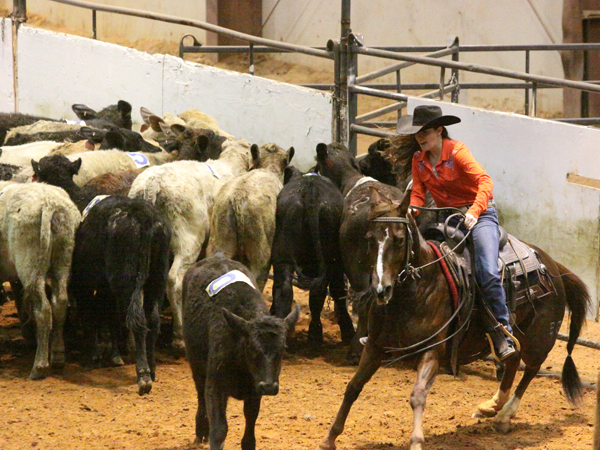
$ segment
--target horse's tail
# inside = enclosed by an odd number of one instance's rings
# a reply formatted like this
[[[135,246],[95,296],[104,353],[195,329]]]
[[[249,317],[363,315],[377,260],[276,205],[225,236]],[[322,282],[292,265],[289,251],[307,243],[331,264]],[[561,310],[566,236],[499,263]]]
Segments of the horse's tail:
[[[566,300],[568,307],[571,312],[569,335],[567,346],[568,355],[563,366],[562,377],[562,386],[567,399],[572,405],[577,406],[581,404],[582,400],[582,391],[583,387],[574,362],[571,355],[575,344],[579,336],[586,319],[586,311],[591,302],[590,295],[585,283],[579,277],[572,273],[565,267],[557,263],[565,290]]]

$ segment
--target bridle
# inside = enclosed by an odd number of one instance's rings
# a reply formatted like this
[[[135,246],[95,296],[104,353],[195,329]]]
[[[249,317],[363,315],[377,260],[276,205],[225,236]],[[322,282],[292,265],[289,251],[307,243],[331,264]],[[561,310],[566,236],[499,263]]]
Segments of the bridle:
[[[470,229],[459,243],[447,253],[436,259],[421,266],[416,267],[412,265],[410,258],[412,253],[412,246],[414,241],[412,232],[410,228],[410,217],[385,217],[377,217],[369,220],[372,222],[387,223],[401,223],[406,225],[407,239],[405,239],[405,262],[403,270],[397,276],[398,283],[402,284],[409,276],[413,279],[420,278],[419,271],[429,266],[437,263],[446,258],[465,242],[471,233]],[[463,213],[455,208],[436,208],[412,207],[420,210],[431,211],[454,210],[459,211],[447,217],[444,226],[444,234],[448,235],[447,230],[449,220],[453,217]],[[455,234],[448,237],[453,238]]]
[[[405,240],[405,265],[403,270],[397,275],[398,283],[401,284],[410,276],[413,280],[420,278],[419,271],[444,259],[456,250],[468,237],[471,233],[471,229],[467,232],[462,240],[449,252],[436,259],[421,266],[415,267],[412,265],[410,256],[412,252],[413,238],[412,232],[410,228],[410,217],[377,217],[369,220],[372,222],[387,223],[401,223],[406,226],[407,236]],[[406,347],[398,348],[386,348],[387,352],[410,352],[388,361],[388,366],[398,361],[429,350],[451,339],[463,330],[470,321],[472,310],[471,308],[467,317],[458,329],[442,340],[434,343],[424,348],[419,347],[434,338],[450,325],[457,316],[467,301],[463,299],[445,324],[440,327],[434,334],[421,341]],[[458,211],[458,213],[453,214],[445,220],[445,232],[450,218],[463,212],[454,208],[435,208],[413,207],[420,210],[433,211],[447,210],[449,209]]]

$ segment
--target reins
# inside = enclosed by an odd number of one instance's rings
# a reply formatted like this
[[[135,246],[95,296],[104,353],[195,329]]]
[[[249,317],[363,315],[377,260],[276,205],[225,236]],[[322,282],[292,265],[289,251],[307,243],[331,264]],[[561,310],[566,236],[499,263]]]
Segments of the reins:
[[[405,239],[405,267],[397,276],[398,281],[401,285],[407,278],[410,275],[412,279],[421,278],[418,272],[424,268],[439,262],[455,252],[456,249],[465,242],[471,233],[470,229],[460,242],[447,253],[440,257],[419,267],[411,266],[410,257],[413,240],[409,217],[377,217],[369,221],[383,223],[401,223],[406,225],[408,239]],[[452,323],[468,299],[463,298],[447,322],[443,325],[432,335],[421,341],[406,347],[398,348],[386,348],[386,352],[396,352],[413,350],[429,341],[438,335]],[[406,354],[388,361],[386,361],[388,366],[400,360],[405,359],[433,348],[451,339],[459,333],[469,322],[472,312],[472,307],[466,319],[458,329],[442,340],[428,346]],[[448,236],[452,238],[456,235],[456,231],[451,237],[447,231],[450,219],[456,216],[462,216],[464,219],[464,214],[460,209],[448,207],[442,208],[411,207],[419,210],[439,212],[446,210],[457,211],[447,217],[444,223],[444,235]]]

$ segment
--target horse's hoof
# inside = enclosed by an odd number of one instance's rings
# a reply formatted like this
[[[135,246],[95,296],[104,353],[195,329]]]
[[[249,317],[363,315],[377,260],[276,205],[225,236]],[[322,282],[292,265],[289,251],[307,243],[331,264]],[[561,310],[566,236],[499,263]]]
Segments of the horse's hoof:
[[[489,400],[478,405],[476,411],[472,417],[475,418],[487,418],[496,416],[498,412],[496,409],[496,404],[494,400]]]
[[[174,354],[178,357],[182,357],[186,355],[185,345],[184,341],[181,339],[174,339],[172,343],[172,347]]]
[[[503,434],[507,434],[510,430],[510,422],[503,422],[495,421],[493,425],[495,430],[498,432]]]
[[[47,366],[42,366],[38,367],[34,366],[31,371],[29,377],[32,380],[40,380],[45,378],[50,375],[50,370],[49,366],[45,365]]]
[[[144,375],[139,378],[138,383],[139,391],[138,389],[138,394],[141,396],[150,393],[152,386],[152,381],[150,376],[148,375]]]
[[[336,450],[336,446],[334,442],[330,444],[325,440],[319,444],[315,450]]]

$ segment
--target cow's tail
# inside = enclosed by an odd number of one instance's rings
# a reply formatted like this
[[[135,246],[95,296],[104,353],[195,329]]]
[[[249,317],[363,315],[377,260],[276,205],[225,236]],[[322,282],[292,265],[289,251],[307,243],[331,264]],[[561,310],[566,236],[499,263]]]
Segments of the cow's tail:
[[[50,256],[53,249],[53,241],[57,238],[73,235],[75,230],[68,210],[62,206],[54,207],[48,204],[42,205],[40,231],[40,254]]]
[[[567,346],[568,355],[563,366],[562,377],[562,384],[565,395],[570,403],[577,406],[582,403],[582,393],[583,387],[576,367],[571,355],[586,319],[586,313],[591,301],[589,292],[585,284],[579,277],[572,273],[562,265],[557,263],[562,281],[565,291],[566,300],[568,307],[571,312],[569,335]]]
[[[311,209],[308,213],[308,227],[310,234],[317,265],[317,279],[312,282],[313,284],[317,283],[321,283],[326,276],[326,265],[322,249],[319,215],[319,210],[320,200],[315,194],[315,190],[311,190],[307,193],[313,197],[304,202],[308,205],[311,205]]]
[[[46,256],[50,255],[52,242],[53,224],[55,229],[59,227],[62,222],[64,222],[64,214],[51,208],[46,203],[42,207],[40,229],[40,255]]]
[[[112,280],[110,282],[112,288],[118,292],[132,292],[130,297],[119,297],[119,308],[126,309],[125,321],[128,329],[134,332],[146,331],[147,327],[144,309],[143,288],[149,276],[151,257],[151,250],[154,226],[143,219],[131,217],[131,213],[126,211],[118,211],[109,219],[108,265],[111,269]]]
[[[156,205],[161,189],[160,179],[153,174],[147,178],[144,185],[142,189],[137,191],[133,196],[135,198],[142,198],[154,205]]]

